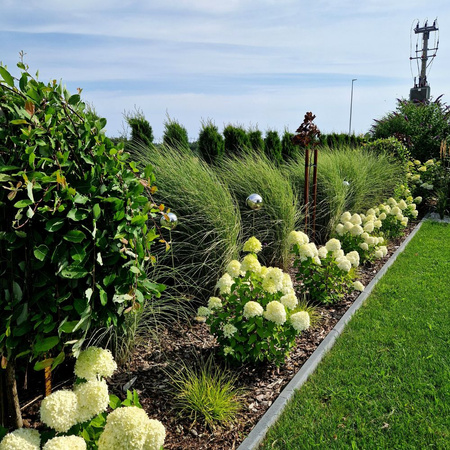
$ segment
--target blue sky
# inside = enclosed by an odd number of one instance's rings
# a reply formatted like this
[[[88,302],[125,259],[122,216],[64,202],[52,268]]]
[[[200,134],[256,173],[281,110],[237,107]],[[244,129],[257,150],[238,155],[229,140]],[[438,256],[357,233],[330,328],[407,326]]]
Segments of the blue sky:
[[[266,129],[295,131],[308,110],[317,115],[316,123],[323,132],[349,132],[351,80],[355,78],[353,100],[352,129],[357,134],[367,132],[375,119],[394,109],[398,98],[407,98],[417,71],[415,62],[410,69],[411,28],[419,21],[438,19],[440,39],[439,51],[428,75],[432,96],[444,94],[444,100],[450,103],[449,80],[450,68],[450,3],[446,0],[430,0],[426,2],[415,0],[227,0],[223,1],[203,0],[76,0],[22,0],[19,8],[16,0],[0,0],[0,60],[15,74],[20,50],[26,52],[25,61],[33,72],[39,70],[41,80],[62,79],[72,93],[79,87],[83,88],[82,98],[93,105],[98,113],[107,119],[107,135],[117,136],[125,131],[123,114],[139,108],[152,125],[156,141],[161,139],[167,117],[177,120],[187,128],[190,140],[197,140],[202,121],[213,120],[221,131],[229,123]],[[413,33],[412,42],[414,51],[416,37]],[[432,32],[430,46],[435,42]]]

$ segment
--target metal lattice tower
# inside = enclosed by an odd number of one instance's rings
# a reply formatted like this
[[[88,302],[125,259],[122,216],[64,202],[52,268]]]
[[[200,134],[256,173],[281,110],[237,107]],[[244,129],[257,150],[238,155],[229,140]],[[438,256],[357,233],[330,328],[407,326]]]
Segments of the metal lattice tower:
[[[428,44],[430,35],[430,32],[438,31],[437,20],[434,20],[433,24],[429,26],[427,20],[424,25],[425,26],[419,27],[419,21],[414,29],[414,33],[417,35],[422,35],[422,48],[418,50],[418,46],[416,43],[415,57],[411,56],[409,60],[420,60],[420,72],[418,78],[418,84],[416,81],[416,77],[414,77],[414,86],[410,91],[410,100],[421,101],[429,100],[430,96],[430,87],[428,83],[426,71],[429,66],[428,59],[434,60],[438,47],[438,42],[434,48],[428,48]],[[435,52],[429,55],[429,51]]]

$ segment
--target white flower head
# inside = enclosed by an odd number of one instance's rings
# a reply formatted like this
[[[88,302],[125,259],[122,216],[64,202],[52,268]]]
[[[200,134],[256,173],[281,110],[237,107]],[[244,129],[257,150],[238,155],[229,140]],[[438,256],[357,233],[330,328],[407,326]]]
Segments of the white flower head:
[[[360,262],[360,257],[358,252],[356,251],[352,251],[347,254],[346,253],[346,257],[350,262],[353,267],[358,267]]]
[[[282,291],[283,287],[283,272],[280,268],[269,267],[264,277],[262,284],[263,289],[267,292],[273,294],[279,291]]]
[[[373,221],[369,221],[365,223],[363,229],[364,231],[370,233],[374,231],[375,225]]]
[[[252,272],[257,274],[259,273],[261,269],[261,265],[257,258],[253,253],[249,253],[244,257],[242,262],[241,265],[241,269],[245,274],[247,271]]]
[[[225,273],[218,281],[216,285],[216,288],[218,288],[220,293],[223,294],[227,294],[231,293],[231,286],[233,285],[234,281],[228,273]],[[251,254],[247,256],[252,256]]]
[[[95,380],[99,377],[111,377],[117,368],[117,365],[112,355],[111,351],[97,347],[88,347],[87,349],[81,352],[76,362],[74,371],[77,377],[86,379],[87,380]]]
[[[4,436],[4,437],[0,443],[0,450],[40,450],[40,435],[38,431],[34,429],[23,428],[19,428],[8,434]]]
[[[233,325],[229,323],[223,325],[222,329],[224,337],[226,338],[230,338],[237,332],[237,328]]]
[[[210,308],[204,306],[200,306],[197,311],[197,316],[202,317],[209,317],[212,313],[211,309],[208,309]]]
[[[361,243],[360,242],[359,246],[362,250],[367,251],[368,251],[369,248],[367,243],[365,242]]]
[[[297,306],[298,302],[298,300],[294,292],[291,293],[286,295],[285,295],[280,298],[280,302],[286,307],[289,309],[293,309]]]
[[[325,246],[328,252],[333,252],[336,250],[342,249],[341,248],[341,242],[337,239],[333,238],[326,242]]]
[[[355,224],[350,230],[350,234],[353,236],[357,236],[361,235],[364,231],[364,229],[360,226],[362,225]]]
[[[73,391],[63,390],[53,392],[42,401],[40,409],[41,421],[58,432],[67,432],[71,427],[77,423],[78,419],[78,399],[76,394]]]
[[[254,236],[250,238],[244,243],[243,250],[244,252],[259,253],[262,249],[262,245],[260,241],[255,237]]]
[[[344,231],[348,232],[349,231],[353,228],[354,224],[352,222],[348,221],[344,222],[343,225]]]
[[[360,214],[354,213],[349,220],[349,221],[355,225],[361,225],[362,221]]]
[[[236,260],[232,260],[227,266],[226,268],[226,272],[233,278],[238,278],[241,273],[241,266],[240,262]]]
[[[326,247],[325,246],[321,246],[318,250],[318,256],[322,259],[327,257],[328,251]]]
[[[340,220],[343,224],[344,223],[350,220],[352,216],[350,212],[348,210],[341,215]]]
[[[263,307],[257,302],[255,301],[248,301],[244,306],[244,308],[243,315],[248,319],[252,317],[262,316],[264,311]]]
[[[339,269],[346,272],[349,272],[351,268],[351,262],[344,256],[343,256],[336,259],[336,262]]]
[[[359,281],[355,281],[353,284],[354,289],[362,292],[365,288],[363,284]]]
[[[216,309],[220,309],[222,306],[222,302],[220,298],[216,297],[210,297],[208,301],[208,309],[212,310]]]
[[[83,438],[78,436],[71,435],[69,436],[63,436],[55,437],[51,439],[43,446],[43,450],[86,450],[86,443]]]
[[[268,303],[266,307],[266,311],[264,313],[264,317],[268,320],[273,322],[279,325],[283,325],[286,321],[286,311],[284,305],[275,300]]]
[[[77,397],[77,422],[82,423],[91,419],[107,409],[109,402],[109,398],[108,387],[105,380],[96,380],[94,381],[89,381],[75,386],[74,391]]]
[[[294,329],[300,332],[301,331],[308,329],[310,326],[310,316],[308,312],[306,311],[301,311],[291,315],[289,319],[291,324]]]
[[[288,245],[291,247],[295,245],[296,244],[300,246],[309,242],[309,237],[304,233],[300,231],[291,231],[288,236]]]
[[[339,236],[342,236],[345,232],[346,231],[343,224],[341,223],[339,223],[336,227],[336,231]]]

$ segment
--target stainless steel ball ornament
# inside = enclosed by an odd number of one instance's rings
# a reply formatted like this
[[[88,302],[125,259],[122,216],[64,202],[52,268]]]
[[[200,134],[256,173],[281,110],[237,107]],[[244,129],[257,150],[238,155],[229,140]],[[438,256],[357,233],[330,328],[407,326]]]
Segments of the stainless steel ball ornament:
[[[263,200],[261,196],[258,194],[254,193],[250,195],[246,198],[246,203],[249,208],[253,210],[258,210],[262,208],[263,204]]]
[[[171,230],[175,228],[176,227],[178,223],[178,219],[176,215],[174,213],[170,212],[162,215],[160,221],[161,226],[167,228]]]

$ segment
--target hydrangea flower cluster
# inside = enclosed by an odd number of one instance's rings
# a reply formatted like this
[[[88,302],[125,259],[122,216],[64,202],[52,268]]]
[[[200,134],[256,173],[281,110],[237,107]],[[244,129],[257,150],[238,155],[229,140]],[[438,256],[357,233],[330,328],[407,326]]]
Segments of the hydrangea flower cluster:
[[[334,238],[330,239],[323,247],[316,248],[315,244],[309,242],[307,235],[297,231],[292,231],[288,240],[292,245],[292,251],[295,256],[294,267],[297,271],[296,276],[298,282],[298,292],[302,295],[306,295],[314,301],[329,303],[337,301],[351,288],[355,270],[360,265],[360,254],[354,250],[347,253],[341,248],[341,240]],[[351,226],[360,226],[362,221],[360,216],[347,213],[344,217]],[[294,238],[301,235],[301,239]]]
[[[105,411],[109,403],[108,387],[103,377],[111,376],[116,368],[116,364],[110,351],[95,347],[90,347],[79,355],[75,368],[76,375],[88,381],[76,385],[73,391],[65,390],[56,391],[45,398],[42,402],[40,411],[41,421],[59,433],[73,432],[72,427],[77,424],[84,424]],[[134,449],[139,450],[160,450],[164,443],[166,433],[163,424],[157,420],[149,419],[146,413],[140,408],[133,406],[116,408],[106,419],[106,424],[98,442],[98,450]],[[0,450],[40,450],[41,438],[38,430],[26,429],[22,428],[7,434],[0,443]],[[87,446],[83,437],[72,435],[57,436],[47,441],[43,448],[45,450],[86,450]],[[211,309],[221,308],[220,299],[213,297],[210,302]],[[233,330],[228,326],[228,333],[233,334]]]
[[[309,312],[298,310],[298,302],[290,276],[279,268],[262,266],[256,254],[262,249],[262,245],[254,236],[244,243],[243,251],[248,253],[240,261],[234,260],[227,265],[225,274],[218,280],[217,287],[220,297],[210,297],[208,305],[199,307],[197,315],[205,318],[211,331],[217,338],[221,346],[222,354],[241,362],[246,361],[270,360],[279,363],[283,362],[298,333],[309,327]],[[290,238],[294,241],[308,244],[308,238],[300,232],[294,232]],[[311,251],[316,255],[318,250],[311,246]]]
[[[99,439],[98,450],[136,449],[141,450],[159,450],[164,443],[166,433],[163,425],[158,420],[149,419],[146,413],[141,408],[130,406],[131,407],[119,408],[109,414],[104,430]]]
[[[0,450],[40,450],[40,434],[37,430],[24,428],[20,428],[8,434],[4,437],[0,443]]]

